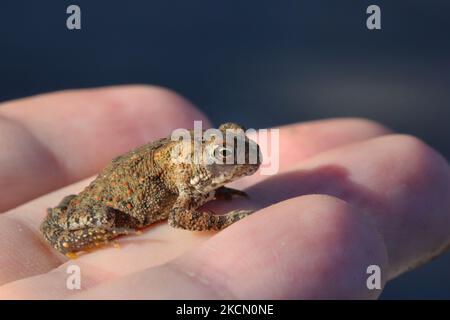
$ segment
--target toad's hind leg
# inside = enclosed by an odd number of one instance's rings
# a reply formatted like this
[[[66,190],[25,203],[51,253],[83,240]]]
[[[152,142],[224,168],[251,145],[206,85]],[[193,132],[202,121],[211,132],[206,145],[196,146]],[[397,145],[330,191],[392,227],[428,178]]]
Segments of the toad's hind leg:
[[[68,257],[72,257],[75,252],[81,251],[85,251],[93,248],[99,246],[107,244],[110,240],[118,236],[118,234],[111,233],[108,230],[96,228],[84,228],[86,229],[72,230],[62,230],[59,235],[52,244],[54,248],[63,254],[67,255]]]
[[[185,211],[173,209],[169,216],[168,221],[169,225],[175,228],[179,228],[194,231],[205,231],[212,230],[216,231],[221,230],[251,214],[255,210],[234,210],[222,215],[216,215],[209,212],[189,211]]]
[[[102,222],[98,226],[99,220],[85,220],[83,224],[79,224],[77,229],[71,229],[65,224],[60,223],[58,217],[63,216],[67,216],[67,207],[61,207],[57,207],[49,210],[47,218],[41,226],[41,230],[47,242],[60,252],[67,255],[79,251],[84,251],[107,243],[111,240],[121,235],[129,234],[135,232],[135,229],[141,226],[141,222],[119,210],[106,206],[100,206],[99,210],[103,213],[98,217]],[[67,218],[76,220],[75,215]]]

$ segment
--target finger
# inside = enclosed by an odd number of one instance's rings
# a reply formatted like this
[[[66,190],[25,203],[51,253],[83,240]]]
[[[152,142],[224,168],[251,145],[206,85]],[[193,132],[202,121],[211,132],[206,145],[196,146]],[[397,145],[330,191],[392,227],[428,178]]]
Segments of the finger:
[[[297,298],[348,299],[375,298],[382,290],[369,290],[367,286],[367,266],[375,264],[383,268],[387,262],[384,244],[376,229],[360,212],[356,212],[344,202],[331,197],[317,195],[300,197],[286,201],[265,209],[218,234],[194,250],[169,263],[108,282],[79,294],[75,298],[88,299],[102,298],[111,299],[212,299],[216,298],[233,299],[292,299]]]
[[[230,185],[239,188],[244,188],[257,183],[275,174],[285,171],[304,160],[330,149],[370,139],[379,136],[391,133],[391,130],[373,121],[359,118],[339,118],[335,119],[320,120],[283,126],[273,129],[279,129],[279,137],[277,141],[269,129],[267,139],[267,143],[260,143],[261,151],[263,155],[263,163],[260,170],[254,175],[238,181]],[[250,138],[255,139],[259,135],[250,135]],[[279,154],[275,154],[277,149],[274,145],[278,145]]]
[[[280,136],[279,140],[280,146],[280,169],[284,169],[288,168],[304,159],[314,156],[324,151],[344,145],[362,141],[386,134],[391,133],[391,130],[376,122],[367,119],[359,118],[336,118],[332,119],[320,120],[288,125],[280,127]]]
[[[188,102],[179,96],[165,89],[147,86],[122,86],[98,89],[66,91],[38,96],[4,103],[0,108],[0,191],[0,212],[16,206],[48,192],[69,184],[96,173],[112,158],[133,148],[161,137],[168,136],[174,128],[191,128],[194,120],[203,120],[207,126],[208,120]]]

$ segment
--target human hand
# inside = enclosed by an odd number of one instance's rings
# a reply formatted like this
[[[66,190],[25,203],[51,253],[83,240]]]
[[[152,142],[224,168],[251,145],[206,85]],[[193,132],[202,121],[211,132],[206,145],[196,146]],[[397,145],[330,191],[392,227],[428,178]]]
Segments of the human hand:
[[[70,260],[51,249],[42,239],[39,230],[46,208],[54,206],[66,195],[79,192],[92,178],[77,182],[96,173],[112,158],[134,147],[167,135],[175,128],[191,127],[194,120],[209,121],[184,99],[166,90],[149,87],[126,86],[111,88],[62,92],[8,102],[0,106],[0,238],[0,298],[207,298],[375,298],[382,292],[366,288],[367,266],[376,264],[382,269],[382,283],[444,251],[450,241],[450,174],[447,162],[436,152],[417,139],[406,135],[396,135],[376,123],[359,119],[333,119],[280,127],[280,172],[274,176],[255,175],[236,182],[232,187],[245,188],[250,198],[210,204],[218,212],[243,206],[261,209],[219,233],[200,233],[170,228],[165,222],[151,226],[141,235],[119,238],[120,249],[109,246]],[[66,288],[67,265],[78,264],[82,274],[82,290],[70,290]]]

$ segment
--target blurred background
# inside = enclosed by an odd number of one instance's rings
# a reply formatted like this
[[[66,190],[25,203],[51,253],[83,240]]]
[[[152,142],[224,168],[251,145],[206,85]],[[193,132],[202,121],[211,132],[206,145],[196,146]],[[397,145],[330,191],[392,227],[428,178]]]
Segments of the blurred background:
[[[450,152],[448,120],[450,116],[450,0],[353,1],[295,0],[266,0],[250,1],[228,0],[156,0],[108,1],[98,0],[44,1],[3,0],[0,4],[0,101],[61,89],[132,83],[150,83],[168,87],[188,97],[215,122],[235,121],[249,127],[261,127],[328,117],[351,116],[365,117],[381,122],[395,130],[419,136],[450,159]],[[450,253],[425,266],[401,276],[387,285],[381,298],[450,298]],[[371,4],[380,5],[382,12],[382,31],[369,31],[366,27],[366,8]],[[82,14],[82,31],[69,31],[66,27],[66,8],[71,4],[80,5]]]

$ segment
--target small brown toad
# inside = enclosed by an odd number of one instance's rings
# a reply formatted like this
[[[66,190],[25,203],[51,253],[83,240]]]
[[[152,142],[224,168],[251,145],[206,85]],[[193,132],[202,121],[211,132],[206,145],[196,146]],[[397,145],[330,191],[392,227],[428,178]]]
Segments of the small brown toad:
[[[115,159],[98,175],[96,179],[79,194],[66,196],[57,207],[48,209],[47,215],[41,226],[41,230],[46,241],[57,250],[71,257],[75,252],[85,250],[104,243],[118,236],[130,233],[158,221],[167,219],[170,226],[194,231],[211,230],[220,230],[251,213],[251,210],[235,210],[222,215],[215,215],[208,212],[196,211],[201,205],[215,198],[229,198],[233,195],[247,196],[244,192],[223,186],[241,177],[253,174],[261,165],[261,156],[258,145],[244,135],[242,128],[235,124],[225,123],[218,128],[223,134],[223,140],[216,137],[207,140],[202,133],[198,139],[198,132],[192,130],[188,132],[192,139],[174,141],[169,137],[145,145]],[[198,145],[201,151],[198,159],[194,154],[198,150]],[[244,150],[237,147],[245,146]]]

